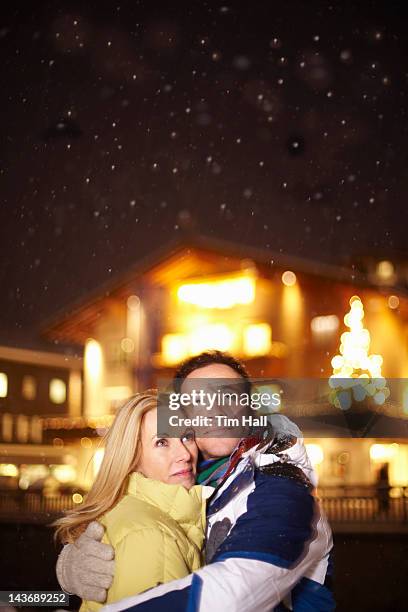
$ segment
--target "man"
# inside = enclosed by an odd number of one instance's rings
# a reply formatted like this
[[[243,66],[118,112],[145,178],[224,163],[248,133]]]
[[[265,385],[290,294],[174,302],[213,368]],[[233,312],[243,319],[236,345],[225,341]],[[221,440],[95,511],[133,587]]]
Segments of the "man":
[[[198,482],[217,486],[207,509],[206,566],[189,576],[154,588],[141,595],[107,606],[106,610],[132,609],[142,612],[170,609],[177,611],[194,610],[205,612],[223,610],[246,612],[266,612],[284,610],[283,599],[294,610],[330,611],[334,609],[333,597],[327,585],[330,570],[329,557],[332,546],[331,530],[312,493],[314,477],[299,431],[287,418],[278,415],[272,425],[275,430],[272,436],[266,431],[242,439],[219,437],[198,438],[197,443],[204,458]],[[64,548],[57,565],[57,574],[62,587],[83,597],[103,601],[113,573],[112,549],[98,542],[95,524],[91,524],[75,544]],[[216,351],[204,353],[185,362],[175,375],[176,391],[182,390],[183,382],[198,378],[228,378],[243,379],[251,387],[245,367],[230,356]]]

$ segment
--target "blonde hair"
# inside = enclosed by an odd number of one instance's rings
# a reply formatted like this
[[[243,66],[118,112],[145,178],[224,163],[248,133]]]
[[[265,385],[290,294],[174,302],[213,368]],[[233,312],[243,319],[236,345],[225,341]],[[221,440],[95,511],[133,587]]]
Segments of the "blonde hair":
[[[126,492],[129,474],[133,471],[140,458],[141,450],[141,429],[144,415],[151,410],[157,408],[157,391],[149,390],[132,397],[119,409],[112,425],[104,438],[105,452],[99,471],[94,482],[83,503],[78,508],[68,512],[66,516],[57,520],[52,524],[56,528],[55,537],[63,542],[72,542],[80,535],[91,521],[96,520],[116,505]]]

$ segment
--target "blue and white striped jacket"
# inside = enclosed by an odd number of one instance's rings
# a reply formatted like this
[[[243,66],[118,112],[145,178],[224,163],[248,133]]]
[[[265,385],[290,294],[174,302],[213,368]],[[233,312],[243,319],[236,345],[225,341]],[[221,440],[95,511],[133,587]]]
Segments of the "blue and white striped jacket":
[[[235,468],[215,491],[207,510],[208,525],[206,549],[207,565],[187,577],[158,586],[144,593],[104,607],[103,612],[125,610],[139,612],[161,612],[168,609],[177,612],[276,612],[288,609],[298,612],[329,612],[336,608],[328,584],[332,538],[330,527],[312,490],[317,483],[315,474],[308,459],[303,439],[283,434],[280,438],[260,443],[243,453]]]

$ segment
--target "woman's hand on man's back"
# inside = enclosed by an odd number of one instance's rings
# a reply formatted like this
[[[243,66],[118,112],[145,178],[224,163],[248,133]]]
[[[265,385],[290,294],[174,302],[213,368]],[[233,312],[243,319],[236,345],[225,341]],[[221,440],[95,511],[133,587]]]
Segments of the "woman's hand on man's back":
[[[84,599],[102,603],[106,600],[107,592],[112,583],[114,572],[114,550],[112,546],[101,542],[104,534],[104,527],[99,523],[95,521],[90,523],[85,531],[74,543],[65,545],[58,558],[56,570],[58,580],[63,590],[69,593],[74,594]]]

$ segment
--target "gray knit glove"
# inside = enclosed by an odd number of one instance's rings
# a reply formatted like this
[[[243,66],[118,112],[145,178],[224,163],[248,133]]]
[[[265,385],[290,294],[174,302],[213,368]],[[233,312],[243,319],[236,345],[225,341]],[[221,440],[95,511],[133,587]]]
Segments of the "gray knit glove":
[[[101,542],[104,532],[103,526],[97,522],[91,522],[84,533],[73,543],[65,545],[57,560],[56,572],[58,580],[63,590],[71,594],[75,594],[84,599],[102,603],[106,600],[107,592],[112,583],[114,572],[114,549],[109,545]]]

